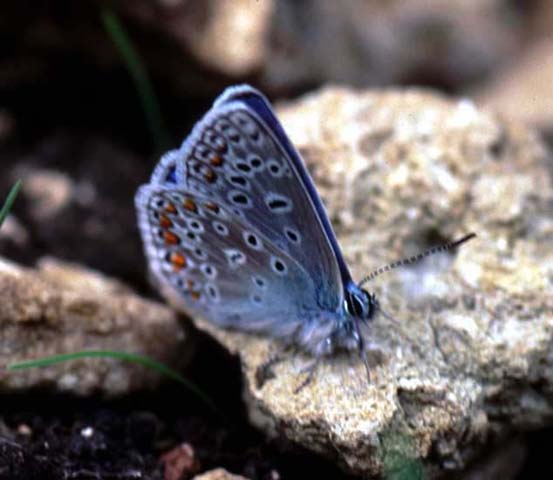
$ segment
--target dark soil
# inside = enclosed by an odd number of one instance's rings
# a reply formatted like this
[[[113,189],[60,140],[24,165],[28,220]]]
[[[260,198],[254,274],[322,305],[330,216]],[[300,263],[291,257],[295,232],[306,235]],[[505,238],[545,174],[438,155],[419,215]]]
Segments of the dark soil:
[[[194,474],[220,467],[252,479],[347,478],[333,464],[302,449],[267,439],[248,424],[240,397],[240,378],[238,360],[227,355],[209,339],[200,336],[201,352],[185,373],[214,399],[222,415],[213,412],[182,387],[168,384],[156,391],[113,400],[98,398],[76,398],[37,391],[21,395],[3,395],[2,400],[3,421],[0,425],[0,479],[36,480],[81,479],[109,480],[164,479],[163,454],[183,443],[189,444],[195,454],[190,470],[185,470],[182,479],[191,478]]]

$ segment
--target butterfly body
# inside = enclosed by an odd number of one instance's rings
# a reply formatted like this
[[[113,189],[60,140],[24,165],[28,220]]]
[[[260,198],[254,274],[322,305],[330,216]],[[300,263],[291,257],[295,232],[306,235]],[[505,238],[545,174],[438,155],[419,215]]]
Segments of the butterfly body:
[[[221,327],[265,334],[298,346],[316,356],[330,355],[336,351],[362,349],[363,341],[358,326],[373,319],[377,304],[375,298],[353,282],[324,208],[306,168],[264,96],[248,85],[228,88],[215,102],[212,108],[196,125],[181,147],[164,155],[155,169],[149,183],[139,188],[135,199],[141,232],[151,272],[162,293],[191,315],[198,315]]]

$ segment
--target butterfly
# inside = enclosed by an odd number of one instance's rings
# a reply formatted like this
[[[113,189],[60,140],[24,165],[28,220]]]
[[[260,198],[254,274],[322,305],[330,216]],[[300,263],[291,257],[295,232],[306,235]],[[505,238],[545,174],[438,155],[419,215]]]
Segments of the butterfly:
[[[139,226],[150,271],[162,294],[192,316],[200,316],[218,326],[263,334],[301,348],[318,359],[342,350],[359,352],[369,375],[365,340],[360,328],[369,323],[380,309],[376,296],[363,288],[364,284],[379,274],[433,253],[455,247],[472,238],[473,234],[379,269],[356,284],[352,278],[321,200],[298,152],[292,144],[266,98],[258,90],[246,85],[228,87],[215,101],[212,107],[195,126],[180,148],[166,153],[155,168],[149,183],[140,187],[135,198]]]

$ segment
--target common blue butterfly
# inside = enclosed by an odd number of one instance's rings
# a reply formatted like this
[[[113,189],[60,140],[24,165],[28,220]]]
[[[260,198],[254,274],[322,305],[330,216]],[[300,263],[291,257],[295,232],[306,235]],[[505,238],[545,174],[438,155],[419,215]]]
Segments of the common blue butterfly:
[[[195,126],[180,148],[164,155],[155,169],[149,183],[140,187],[135,198],[139,226],[151,272],[163,294],[190,314],[200,316],[219,326],[260,333],[281,339],[287,344],[296,345],[318,358],[342,350],[359,350],[369,373],[365,352],[365,342],[359,326],[368,323],[379,309],[377,298],[362,288],[363,284],[378,274],[435,252],[454,248],[475,235],[470,234],[458,240],[377,270],[357,284],[352,279],[330,223],[314,185],[298,153],[291,143],[265,97],[251,86],[229,87]]]

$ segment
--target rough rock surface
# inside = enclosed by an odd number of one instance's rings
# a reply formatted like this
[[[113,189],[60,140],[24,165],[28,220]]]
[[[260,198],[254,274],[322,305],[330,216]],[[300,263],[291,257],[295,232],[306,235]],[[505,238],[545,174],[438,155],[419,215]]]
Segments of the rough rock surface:
[[[92,271],[50,259],[43,259],[36,270],[25,268],[0,260],[0,365],[6,366],[14,362],[85,350],[109,350],[146,355],[158,361],[174,365],[177,358],[183,357],[185,336],[174,312],[159,304],[141,299],[127,287]],[[132,363],[110,359],[81,359],[44,368],[35,368],[11,372],[3,372],[0,376],[0,388],[4,392],[23,391],[31,387],[50,387],[56,391],[82,394],[99,393],[115,395],[156,387],[161,377],[152,370]]]
[[[353,276],[357,279],[380,265],[470,231],[478,232],[478,238],[454,253],[377,278],[371,285],[386,312],[396,318],[399,325],[379,315],[372,325],[371,338],[375,351],[371,358],[373,381],[368,386],[362,364],[357,357],[338,357],[321,362],[313,381],[297,394],[293,393],[303,378],[300,372],[312,359],[297,353],[274,367],[275,378],[256,388],[256,370],[279,346],[265,338],[219,330],[200,319],[197,324],[214,335],[227,349],[240,355],[244,373],[244,394],[252,421],[272,435],[281,435],[334,459],[351,473],[375,475],[405,469],[425,470],[429,475],[462,469],[478,454],[484,444],[516,430],[542,426],[553,418],[553,299],[549,293],[553,282],[553,192],[546,151],[535,134],[518,123],[502,121],[491,112],[477,110],[469,100],[451,100],[423,91],[378,91],[358,92],[331,87],[278,110],[281,120],[303,156],[325,202]]]

